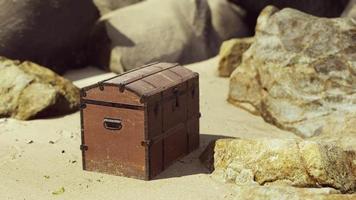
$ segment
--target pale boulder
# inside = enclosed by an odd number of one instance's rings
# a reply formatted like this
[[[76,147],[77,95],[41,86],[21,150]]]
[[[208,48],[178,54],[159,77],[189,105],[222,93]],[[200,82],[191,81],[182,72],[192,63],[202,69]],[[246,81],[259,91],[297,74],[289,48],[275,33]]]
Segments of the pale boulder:
[[[241,63],[231,75],[230,82],[229,101],[256,114],[260,114],[266,121],[286,130],[289,130],[303,137],[309,137],[322,134],[328,134],[326,127],[328,123],[336,124],[348,115],[356,116],[356,56],[355,52],[356,46],[356,25],[352,18],[335,18],[331,19],[315,17],[290,8],[279,11],[270,5],[260,15],[257,22],[255,39],[250,48],[245,52]]]
[[[300,187],[321,187],[326,186],[331,187],[344,193],[350,193],[355,192],[356,186],[356,177],[350,164],[355,159],[356,155],[348,153],[339,146],[333,143],[318,141],[307,141],[291,139],[260,139],[256,140],[248,139],[222,139],[216,141],[214,157],[214,167],[213,178],[239,185],[286,185]]]
[[[349,17],[356,18],[356,0],[350,0],[344,11],[341,16],[344,17]]]
[[[114,72],[120,73],[135,68],[144,64],[157,61],[174,62],[185,64],[200,61],[211,57],[217,54],[222,41],[235,37],[243,36],[247,34],[247,30],[240,16],[239,10],[231,7],[237,7],[225,1],[209,0],[182,0],[178,1],[174,0],[148,0],[120,9],[114,11],[102,16],[92,35],[89,50],[92,59],[92,64],[98,66],[109,69]],[[229,24],[235,24],[231,27]]]
[[[137,3],[142,1],[144,0],[93,0],[94,3],[100,12],[101,15],[104,15],[108,13],[117,9],[118,9]]]
[[[292,187],[270,186],[241,186],[236,189],[236,194],[234,198],[236,200],[244,199],[253,200],[274,200],[278,199],[291,200],[353,200],[356,198],[356,194],[341,194],[337,191],[333,189],[329,188],[298,188]]]
[[[0,117],[10,117],[22,120],[44,117],[50,117],[58,115],[70,113],[78,109],[79,105],[79,89],[76,87],[69,81],[61,77],[50,70],[30,62],[22,62],[9,60],[2,57],[0,57],[0,100]]]
[[[249,31],[244,21],[246,13],[242,8],[234,4],[227,0],[207,0],[211,14],[211,22],[216,35],[216,45],[220,46],[221,43],[228,39],[232,38],[243,37],[249,35]]]
[[[250,47],[254,39],[253,37],[249,37],[247,38],[237,38],[228,40],[222,43],[221,47],[220,48],[219,56],[218,75],[222,77],[229,77],[234,70],[241,64],[242,57],[244,52]]]

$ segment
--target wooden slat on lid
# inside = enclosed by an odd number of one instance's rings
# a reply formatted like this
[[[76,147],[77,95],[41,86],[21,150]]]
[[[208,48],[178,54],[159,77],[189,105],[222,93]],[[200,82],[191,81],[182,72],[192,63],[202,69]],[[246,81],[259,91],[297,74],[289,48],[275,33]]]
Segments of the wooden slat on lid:
[[[183,67],[177,64],[165,63],[157,63],[152,65],[144,67],[126,74],[112,78],[103,82],[105,84],[116,85],[122,89],[122,90],[127,89],[135,93],[140,96],[149,96],[162,91],[179,83],[185,81],[196,74],[190,70]]]
[[[130,73],[132,73],[138,70],[143,70],[141,69],[146,68],[148,67],[156,64],[160,62],[155,62],[153,63],[149,63],[151,64],[144,65],[140,67],[130,70],[118,75],[112,77],[104,80],[100,81],[101,83],[108,82],[110,80],[114,79],[118,77],[124,76]]]
[[[132,83],[128,85],[127,84],[125,88],[129,90],[134,92],[139,95],[142,96],[142,94],[145,94],[155,89],[156,87],[146,82],[140,81],[136,81]]]
[[[118,76],[105,82],[105,83],[122,85],[126,85],[149,76],[153,75],[157,73],[165,70],[169,68],[173,68],[173,67],[177,66],[177,64],[167,63],[158,63],[153,65],[139,69],[130,73],[126,73],[120,76]]]

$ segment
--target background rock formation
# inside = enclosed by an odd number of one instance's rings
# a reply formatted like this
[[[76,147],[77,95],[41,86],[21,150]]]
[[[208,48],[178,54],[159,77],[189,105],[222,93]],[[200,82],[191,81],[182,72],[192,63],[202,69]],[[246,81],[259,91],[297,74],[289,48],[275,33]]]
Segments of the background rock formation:
[[[89,34],[94,24],[98,17],[98,12],[91,0],[21,0],[17,1],[11,0],[0,0],[0,55],[13,59],[25,60],[29,60],[50,68],[58,72],[63,72],[67,69],[77,66],[84,66],[86,62],[85,50]]]
[[[219,2],[215,0],[209,0],[210,8],[207,0],[181,0],[181,1],[169,0],[163,1],[157,0],[146,1],[124,8],[112,12],[102,17],[92,36],[91,51],[91,57],[95,58],[92,64],[104,67],[110,67],[111,70],[119,73],[147,63],[159,60],[169,62],[179,62],[183,64],[194,62],[209,58],[217,53],[221,42],[232,37],[244,36],[248,33],[243,22],[240,18],[240,11],[225,1]],[[232,20],[227,24],[235,24],[235,26],[228,26],[224,24],[227,19]]]
[[[50,70],[30,62],[22,62],[10,60],[0,57],[0,100],[0,117],[11,117],[24,120],[40,117],[50,117],[75,111],[79,106],[79,89],[76,87],[69,81],[59,76]]]
[[[343,11],[349,0],[340,0],[336,1],[330,0],[312,0],[314,1],[306,0],[258,0],[228,0],[240,6],[248,12],[246,17],[247,23],[252,30],[254,29],[256,22],[257,17],[260,13],[266,6],[271,5],[275,6],[280,9],[287,8],[291,8],[296,9],[309,14],[321,17],[339,17]]]
[[[245,36],[249,34],[248,30],[245,23],[245,18],[246,12],[240,7],[225,0],[207,0],[211,14],[211,21],[216,38],[211,38],[211,40],[214,39],[217,47],[214,51],[215,56],[221,43],[230,38]]]
[[[344,17],[351,17],[356,18],[356,0],[350,0],[348,4],[343,12],[341,16]]]
[[[351,18],[337,18],[331,19],[315,17],[292,9],[284,9],[280,11],[273,7],[267,7],[259,16],[256,28],[255,42],[251,46],[244,54],[241,65],[235,70],[231,76],[230,84],[229,101],[252,112],[261,114],[266,121],[274,124],[283,129],[289,130],[306,137],[327,133],[333,130],[325,128],[327,124],[336,124],[345,119],[346,115],[356,116],[356,25]]]
[[[125,7],[142,1],[144,0],[93,0],[94,3],[99,10],[101,15],[104,15],[108,13],[117,9]]]

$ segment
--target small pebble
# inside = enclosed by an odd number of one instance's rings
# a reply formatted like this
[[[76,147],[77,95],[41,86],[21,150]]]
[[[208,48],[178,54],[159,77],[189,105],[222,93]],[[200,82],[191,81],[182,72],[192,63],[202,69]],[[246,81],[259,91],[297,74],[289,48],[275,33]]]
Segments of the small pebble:
[[[61,153],[64,154],[65,152],[65,150],[62,150]]]
[[[53,141],[49,141],[49,144],[54,144],[54,142]]]
[[[56,191],[54,191],[53,190],[52,195],[59,195],[64,193],[65,191],[65,189],[66,188],[62,187]]]
[[[27,144],[31,144],[35,142],[33,140],[29,140],[31,141],[27,142]]]

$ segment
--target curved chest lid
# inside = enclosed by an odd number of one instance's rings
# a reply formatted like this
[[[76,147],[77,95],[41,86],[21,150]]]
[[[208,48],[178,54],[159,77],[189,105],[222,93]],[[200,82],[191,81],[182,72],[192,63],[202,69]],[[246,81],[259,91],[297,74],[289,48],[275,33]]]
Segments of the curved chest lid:
[[[119,87],[122,92],[127,89],[135,93],[140,96],[150,96],[160,92],[166,89],[174,86],[198,75],[197,73],[190,70],[178,64],[168,63],[153,63],[130,71],[103,81],[98,84],[115,85]]]

